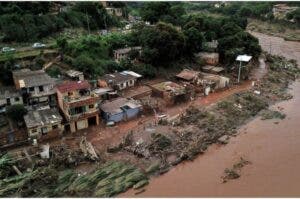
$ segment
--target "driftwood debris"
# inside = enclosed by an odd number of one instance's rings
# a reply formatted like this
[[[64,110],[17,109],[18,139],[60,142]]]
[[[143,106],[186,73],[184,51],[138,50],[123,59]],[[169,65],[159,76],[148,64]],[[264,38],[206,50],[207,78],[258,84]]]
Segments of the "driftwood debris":
[[[80,144],[80,148],[82,151],[85,157],[87,157],[91,159],[92,160],[99,160],[99,158],[92,144],[91,143],[87,141],[86,137],[83,136],[81,139]]]

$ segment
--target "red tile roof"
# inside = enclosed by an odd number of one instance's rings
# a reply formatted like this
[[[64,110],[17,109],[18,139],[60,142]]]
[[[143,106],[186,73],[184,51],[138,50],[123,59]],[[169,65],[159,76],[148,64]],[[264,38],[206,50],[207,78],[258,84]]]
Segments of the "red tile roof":
[[[91,86],[88,81],[84,80],[86,81],[71,81],[63,83],[57,86],[57,90],[58,90],[62,93],[78,90],[83,89],[87,89],[91,87]]]

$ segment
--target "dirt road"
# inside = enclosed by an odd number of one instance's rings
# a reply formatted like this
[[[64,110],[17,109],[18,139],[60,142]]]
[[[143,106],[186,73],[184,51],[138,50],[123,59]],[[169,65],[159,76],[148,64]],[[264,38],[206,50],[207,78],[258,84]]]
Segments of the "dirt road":
[[[272,107],[275,109],[281,107],[287,115],[286,119],[280,120],[278,124],[274,123],[276,120],[263,121],[259,118],[257,118],[241,128],[237,137],[231,139],[229,143],[225,146],[212,145],[206,153],[192,162],[188,162],[177,166],[167,173],[162,176],[152,179],[145,192],[137,196],[140,197],[243,197],[256,197],[269,196],[267,197],[289,196],[300,197],[300,174],[297,169],[300,168],[300,137],[299,130],[300,112],[298,108],[300,105],[300,82],[296,82],[292,87],[291,93],[295,96],[293,99],[279,103]],[[299,64],[300,54],[300,43],[292,42],[288,42],[281,39],[255,33],[259,38],[264,51],[268,51],[267,41],[271,41],[273,48],[272,53],[282,55],[288,58],[297,59]],[[220,178],[223,174],[225,168],[228,168],[238,161],[241,156],[253,163],[246,166],[242,170],[240,179],[230,181],[224,184],[222,183]],[[134,191],[130,190],[120,196],[122,197],[134,197]]]

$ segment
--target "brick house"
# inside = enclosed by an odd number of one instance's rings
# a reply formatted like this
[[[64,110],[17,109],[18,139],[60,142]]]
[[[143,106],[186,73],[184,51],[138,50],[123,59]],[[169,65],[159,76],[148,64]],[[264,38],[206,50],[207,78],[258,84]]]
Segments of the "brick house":
[[[75,131],[89,127],[91,125],[99,125],[99,117],[98,102],[99,98],[96,94],[91,91],[91,85],[86,81],[71,81],[63,83],[57,86],[57,90],[58,104],[61,111],[62,111],[67,123],[65,126],[65,130],[68,131],[75,132]]]

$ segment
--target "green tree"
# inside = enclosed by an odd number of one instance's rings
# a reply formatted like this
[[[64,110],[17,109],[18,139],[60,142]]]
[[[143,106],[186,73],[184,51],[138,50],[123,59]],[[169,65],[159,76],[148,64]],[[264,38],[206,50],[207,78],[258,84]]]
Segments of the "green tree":
[[[196,28],[192,27],[184,31],[185,38],[186,44],[186,46],[187,52],[192,53],[197,52],[201,50],[202,50],[204,40],[204,36],[203,33],[199,32]]]
[[[27,111],[23,105],[19,104],[15,105],[13,105],[8,107],[6,111],[7,116],[11,119],[16,122],[22,122],[23,120],[24,115],[28,112]]]

